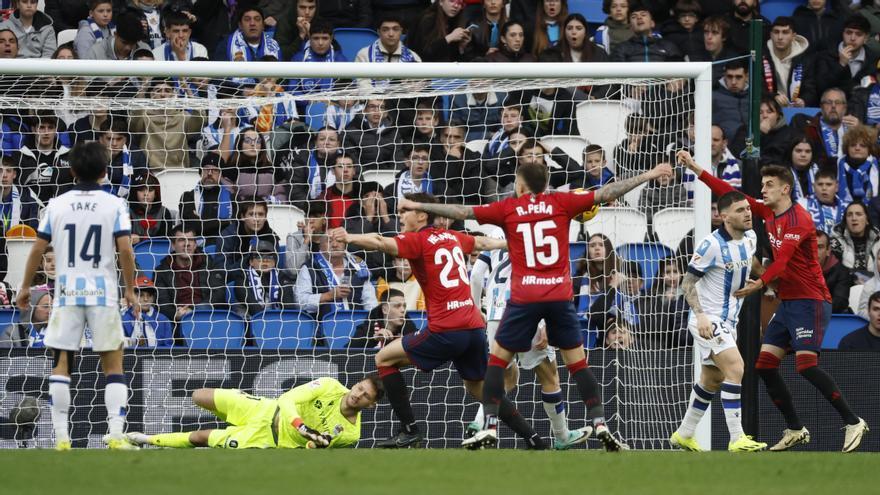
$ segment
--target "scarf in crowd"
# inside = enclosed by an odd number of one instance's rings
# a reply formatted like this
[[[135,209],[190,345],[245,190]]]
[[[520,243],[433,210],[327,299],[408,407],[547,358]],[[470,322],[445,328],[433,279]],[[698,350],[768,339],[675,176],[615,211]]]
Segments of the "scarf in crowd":
[[[302,62],[332,62],[343,61],[336,59],[343,58],[338,55],[331,43],[329,51],[322,55],[318,54],[311,50],[310,45],[307,44],[303,51]],[[328,90],[332,88],[333,78],[305,78],[299,80],[299,90],[305,92],[309,92],[317,90]]]
[[[499,129],[490,139],[488,145],[489,157],[496,157],[505,149],[509,146],[509,137],[503,129]]]
[[[40,325],[39,328],[34,325],[28,325],[28,337],[29,347],[34,348],[45,348],[44,340],[45,336],[45,331],[48,325]]]
[[[820,136],[824,145],[827,157],[843,158],[840,154],[840,142],[841,130],[845,133],[846,131],[845,126],[841,125],[840,129],[837,131],[831,128],[820,117],[819,126]]]
[[[834,226],[843,221],[843,216],[847,203],[843,203],[839,198],[835,198],[835,204],[831,205],[826,205],[822,203],[814,196],[809,196],[805,198],[806,208],[812,217],[817,230],[823,231],[830,235]]]
[[[327,287],[331,289],[339,286],[340,282],[329,261],[322,253],[313,253],[313,259],[314,265],[323,273],[327,281]],[[332,302],[334,309],[332,311],[348,309],[348,304],[346,300]]]
[[[320,174],[320,167],[316,157],[316,151],[310,151],[308,161],[308,173],[309,195],[310,199],[318,199],[323,193],[323,189]]]
[[[269,288],[264,287],[262,276],[258,271],[251,267],[247,271],[248,285],[254,298],[265,306],[281,302],[281,288],[278,279],[278,269],[271,269],[269,273]]]
[[[104,38],[104,34],[103,30],[95,21],[92,17],[88,17],[86,20],[89,24],[90,29],[91,29],[96,40],[100,40]],[[111,21],[106,28],[108,29],[111,35],[115,34],[116,30],[115,25],[116,24]]]
[[[398,198],[403,198],[406,194],[420,192],[432,194],[433,192],[432,182],[430,175],[426,174],[421,180],[419,186],[416,186],[413,179],[410,171],[406,170],[398,177],[396,196]]]
[[[391,62],[393,58],[393,53],[386,54],[382,49],[381,41],[377,40],[369,46],[367,54],[368,62],[374,62],[378,63]],[[417,61],[412,51],[401,42],[400,45],[401,52],[399,62],[404,63],[416,62]],[[374,87],[383,88],[390,84],[388,79],[383,80],[375,79],[371,81]]]
[[[217,186],[220,190],[218,197],[218,202],[217,219],[222,220],[229,220],[233,218],[233,200],[232,195],[228,189],[221,184]],[[194,197],[193,197],[195,208],[198,212],[200,218],[204,218],[203,188],[201,184],[197,184],[194,189]]]
[[[146,346],[151,347],[156,347],[158,343],[156,332],[158,324],[158,319],[156,315],[158,311],[154,307],[150,307],[150,309],[142,314],[140,318],[136,318],[132,323],[132,331],[130,338],[137,342],[141,339],[146,339]]]
[[[122,156],[122,178],[119,186],[112,184],[109,172],[104,178],[101,185],[103,190],[118,197],[127,198],[130,191],[131,180],[133,173],[133,168],[131,164],[131,154],[126,145],[121,152]]]
[[[792,192],[792,196],[795,201],[801,198],[808,197],[814,194],[813,184],[816,174],[819,170],[819,165],[813,162],[806,171],[806,188],[805,190],[800,179],[800,172],[792,166],[791,170],[794,177],[794,187]]]
[[[177,60],[176,55],[172,49],[170,41],[165,43],[164,52],[164,59],[167,61],[173,61]],[[192,60],[193,56],[193,47],[192,42],[189,42],[186,50],[185,61]]]
[[[555,21],[549,20],[551,21],[546,21],[546,28],[548,40],[550,41],[551,45],[555,45],[558,43],[560,36],[560,28],[559,24]]]
[[[867,200],[875,196],[877,192],[878,180],[878,164],[877,160],[874,156],[870,156],[860,165],[855,168],[849,164],[845,156],[838,161],[838,178],[840,186],[838,196],[841,200],[849,202]]]
[[[8,203],[4,198],[0,207],[0,220],[2,220],[2,225],[3,229],[1,234],[7,232],[11,227],[20,223],[21,219],[22,203],[21,204],[20,192],[17,186],[11,186],[11,189]]]
[[[867,113],[866,124],[872,126],[880,124],[880,84],[875,84],[872,85],[867,101]]]
[[[279,61],[281,58],[281,52],[280,47],[277,42],[265,33],[262,36],[259,45],[254,49],[245,39],[240,29],[238,29],[229,36],[227,43],[227,60],[234,61],[259,61],[263,56],[270,55],[276,57]]]

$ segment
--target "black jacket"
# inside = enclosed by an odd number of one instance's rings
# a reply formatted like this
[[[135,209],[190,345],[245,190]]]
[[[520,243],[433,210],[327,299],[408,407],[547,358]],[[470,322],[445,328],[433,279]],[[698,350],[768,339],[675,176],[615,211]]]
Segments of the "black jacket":
[[[57,33],[64,30],[71,29],[78,29],[79,21],[85,19],[89,16],[89,11],[88,2],[84,0],[45,0],[44,12],[53,19],[53,27]]]
[[[220,232],[233,222],[236,214],[234,196],[232,195],[233,206],[232,217],[227,219],[219,219],[219,212],[220,208],[219,199],[220,187],[227,187],[222,185],[215,188],[203,189],[202,208],[201,216],[196,206],[194,190],[184,192],[181,197],[179,208],[180,219],[188,225],[195,227],[197,236],[205,237],[209,245],[217,242]]]
[[[323,20],[331,23],[334,28],[370,28],[372,20],[372,4],[371,0],[322,0],[318,4],[318,8],[317,17]],[[291,6],[291,10],[296,11],[295,6]]]
[[[851,73],[849,66],[843,66],[839,64],[838,48],[836,46],[815,55],[816,90],[818,95],[831,88],[838,88],[845,92],[848,98],[852,93],[854,88],[858,87],[862,78],[869,75],[875,75],[880,54],[877,53],[865,46],[865,59],[858,73],[854,77]]]
[[[829,267],[823,267],[823,272],[826,284],[832,296],[832,313],[849,313],[849,292],[852,285],[852,273],[843,264],[838,261]]]
[[[797,56],[792,59],[791,68],[788,75],[787,86],[790,92],[792,87],[793,79],[796,70],[799,66],[802,72],[800,89],[798,95],[805,103],[805,107],[815,107],[819,106],[819,95],[817,92],[816,75],[813,60],[814,56],[808,51]],[[775,95],[779,90],[779,78],[773,58],[767,53],[766,46],[762,62],[770,67],[772,76],[772,87],[768,87],[767,81],[764,79],[764,93],[771,96]]]
[[[433,39],[428,39],[435,29],[436,19],[435,10],[433,6],[427,9],[420,18],[416,28],[409,31],[405,45],[418,54],[423,62],[448,62],[465,61],[467,52],[461,53],[458,43],[448,43],[444,38],[462,23],[461,14],[449,20],[446,32]]]
[[[700,25],[695,26],[692,31],[688,32],[680,25],[676,19],[670,19],[661,26],[660,30],[664,38],[678,46],[683,56],[690,59],[697,53],[704,51],[704,36],[702,28]]]
[[[271,308],[263,301],[257,299],[251,284],[245,270],[240,270],[233,276],[236,312],[251,317],[258,313],[268,309],[293,309],[296,304],[295,291],[295,281],[288,276],[284,271],[278,270],[278,286],[280,293],[279,301],[272,304]],[[264,285],[263,290],[268,292],[269,288]]]
[[[739,55],[745,54],[749,52],[750,40],[749,34],[751,21],[745,21],[741,20],[732,13],[725,17],[730,27],[727,38],[726,45],[733,49]],[[762,20],[762,46],[766,46],[766,42],[769,38],[771,22],[766,18],[759,16]]]
[[[375,129],[370,127],[363,115],[359,115],[347,126],[343,133],[344,148],[358,150],[358,163],[365,169],[396,169],[396,159],[403,157],[397,155],[397,148],[401,140],[399,134],[400,128],[388,125],[381,129]]]
[[[611,54],[610,60],[614,62],[655,62],[678,61],[683,60],[682,52],[676,44],[659,36],[642,36],[636,35],[615,47]]]
[[[843,27],[847,14],[841,12],[835,7],[837,2],[831,1],[832,9],[826,8],[824,12],[818,16],[805,5],[798,6],[791,15],[794,23],[794,29],[796,33],[805,37],[811,43],[807,53],[819,53],[831,49],[836,49],[842,38]]]
[[[446,153],[443,146],[436,146],[432,148],[429,172],[433,182],[433,195],[443,198],[449,203],[459,204],[463,203],[476,205],[480,204],[480,195],[482,174],[481,157],[479,153],[464,148],[462,158],[457,158]]]
[[[213,307],[217,308],[226,304],[226,300],[224,271],[211,263],[208,257],[202,253],[195,253],[199,261],[196,262],[196,268],[193,272],[193,289],[200,292],[202,304],[209,304]],[[173,322],[177,309],[177,291],[184,288],[178,286],[175,281],[175,273],[172,269],[172,263],[173,255],[169,255],[156,267],[154,284],[157,290],[157,305],[160,312]]]

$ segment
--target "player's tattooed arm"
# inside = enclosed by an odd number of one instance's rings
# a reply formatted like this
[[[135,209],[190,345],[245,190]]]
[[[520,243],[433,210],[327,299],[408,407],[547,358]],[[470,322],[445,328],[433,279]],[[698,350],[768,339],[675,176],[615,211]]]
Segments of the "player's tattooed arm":
[[[706,339],[712,338],[714,334],[711,321],[703,311],[697,292],[696,285],[699,279],[694,273],[687,272],[684,277],[681,286],[686,301],[695,315],[697,320],[697,328],[700,336]]]
[[[673,175],[673,168],[667,163],[661,163],[651,170],[634,177],[615,181],[602,187],[596,191],[594,198],[596,203],[607,203],[611,202],[627,193],[641,184],[660,177]]]
[[[506,240],[496,239],[484,236],[476,236],[475,241],[474,252],[477,253],[483,251],[489,251],[497,249],[507,250],[507,244]]]
[[[347,244],[351,244],[369,251],[379,251],[384,252],[392,256],[396,256],[398,252],[397,244],[393,238],[385,237],[377,233],[367,234],[350,234],[346,232],[344,228],[336,228],[327,233],[331,239],[344,242]]]
[[[405,199],[401,199],[398,204],[399,211],[414,210],[422,211],[442,217],[459,220],[471,219],[475,218],[474,216],[473,207],[462,205],[454,205],[436,204],[420,203]]]

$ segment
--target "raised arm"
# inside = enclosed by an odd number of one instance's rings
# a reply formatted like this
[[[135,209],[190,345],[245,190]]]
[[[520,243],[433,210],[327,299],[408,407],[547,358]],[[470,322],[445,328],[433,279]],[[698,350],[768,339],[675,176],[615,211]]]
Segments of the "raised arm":
[[[443,217],[459,220],[471,219],[475,218],[473,208],[469,206],[461,205],[429,204],[416,202],[406,199],[402,199],[398,201],[398,210],[417,210]]]
[[[484,251],[490,251],[498,249],[505,250],[507,249],[507,244],[506,240],[492,238],[484,236],[477,236],[475,239],[474,253],[478,253]]]
[[[397,256],[398,252],[398,248],[397,244],[393,238],[385,237],[377,233],[367,234],[348,234],[344,228],[337,228],[330,231],[329,234],[332,239],[341,240],[348,244],[353,244],[368,251],[380,251],[388,254],[392,256]]]
[[[677,161],[685,166],[693,172],[702,182],[706,184],[715,195],[719,197],[736,189],[722,179],[716,177],[698,165],[689,152],[682,150],[676,154]],[[753,212],[763,217],[772,214],[772,211],[761,202],[751,196],[745,195]]]
[[[641,184],[663,176],[672,176],[673,170],[669,164],[661,163],[649,171],[634,177],[620,180],[607,184],[596,191],[594,197],[595,203],[609,203],[622,196]]]

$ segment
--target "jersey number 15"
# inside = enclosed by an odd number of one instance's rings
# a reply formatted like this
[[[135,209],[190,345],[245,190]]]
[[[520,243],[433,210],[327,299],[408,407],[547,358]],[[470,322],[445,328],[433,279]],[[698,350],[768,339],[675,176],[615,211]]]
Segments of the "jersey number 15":
[[[545,266],[553,266],[559,259],[559,246],[556,238],[545,234],[547,230],[556,229],[556,223],[552,220],[546,220],[534,223],[534,225],[525,223],[517,225],[516,231],[522,234],[527,267],[533,268],[538,264]]]

